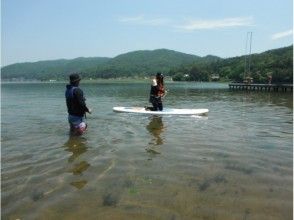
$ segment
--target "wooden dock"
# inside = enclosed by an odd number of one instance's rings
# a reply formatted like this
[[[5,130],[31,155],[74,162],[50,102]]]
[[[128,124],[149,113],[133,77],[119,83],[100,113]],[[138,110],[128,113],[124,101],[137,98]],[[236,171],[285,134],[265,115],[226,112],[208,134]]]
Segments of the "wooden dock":
[[[259,84],[241,83],[230,83],[229,85],[229,89],[232,90],[239,90],[258,91],[272,91],[276,92],[280,91],[282,92],[286,92],[288,91],[293,92],[293,84]]]

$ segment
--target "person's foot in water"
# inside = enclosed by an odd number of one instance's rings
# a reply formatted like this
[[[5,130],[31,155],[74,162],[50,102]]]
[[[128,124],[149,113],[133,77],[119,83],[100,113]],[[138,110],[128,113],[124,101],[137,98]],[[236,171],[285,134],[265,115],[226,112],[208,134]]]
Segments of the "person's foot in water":
[[[146,111],[153,111],[153,107],[150,107],[146,106],[144,107]]]

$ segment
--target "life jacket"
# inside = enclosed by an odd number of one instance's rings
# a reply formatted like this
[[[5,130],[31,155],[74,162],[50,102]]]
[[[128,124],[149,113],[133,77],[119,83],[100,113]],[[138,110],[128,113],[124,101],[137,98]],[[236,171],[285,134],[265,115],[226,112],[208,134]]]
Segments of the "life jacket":
[[[158,92],[157,96],[161,97],[164,96],[165,92],[164,86],[161,84],[159,84],[158,87]]]

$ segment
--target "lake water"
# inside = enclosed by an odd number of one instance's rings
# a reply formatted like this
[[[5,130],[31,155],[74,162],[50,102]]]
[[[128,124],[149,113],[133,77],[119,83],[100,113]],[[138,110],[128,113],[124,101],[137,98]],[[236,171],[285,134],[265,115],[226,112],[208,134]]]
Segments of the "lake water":
[[[2,219],[149,219],[161,219],[174,220],[179,219],[264,220],[282,220],[292,219],[293,203],[293,101],[292,93],[256,92],[230,91],[227,84],[215,83],[168,83],[167,87],[169,91],[164,101],[164,107],[183,108],[208,108],[210,112],[207,117],[185,116],[165,116],[159,117],[111,112],[113,106],[143,106],[148,105],[149,83],[82,83],[81,86],[87,98],[87,105],[93,109],[93,114],[87,116],[88,130],[82,137],[70,137],[64,96],[65,84],[60,83],[2,84],[1,111],[1,178]]]

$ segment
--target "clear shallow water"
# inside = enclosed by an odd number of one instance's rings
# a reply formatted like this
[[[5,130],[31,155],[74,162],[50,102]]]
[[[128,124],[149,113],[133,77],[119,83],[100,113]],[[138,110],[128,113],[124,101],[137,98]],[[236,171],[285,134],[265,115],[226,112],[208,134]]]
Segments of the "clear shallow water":
[[[293,114],[292,94],[257,92],[250,93],[229,91],[226,84],[210,83],[173,83],[167,84],[169,91],[163,106],[178,108],[206,108],[210,110],[208,117],[174,116],[155,117],[111,112],[113,106],[143,106],[148,104],[149,85],[144,83],[109,83],[85,84],[80,84],[87,97],[87,103],[93,110],[93,114],[88,116],[89,131],[81,137],[69,137],[64,96],[64,84],[2,84],[1,177],[2,219],[201,219],[292,219],[292,202]]]

